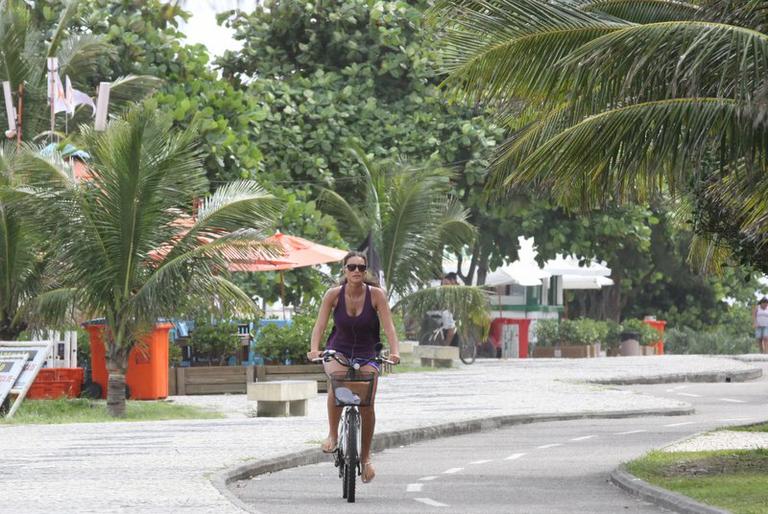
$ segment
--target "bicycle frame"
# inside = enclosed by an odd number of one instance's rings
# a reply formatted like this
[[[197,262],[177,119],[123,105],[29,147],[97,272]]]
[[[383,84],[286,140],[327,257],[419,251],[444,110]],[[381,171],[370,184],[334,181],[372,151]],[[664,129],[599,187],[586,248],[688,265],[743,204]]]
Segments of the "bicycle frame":
[[[353,404],[345,404],[342,410],[334,462],[339,469],[339,475],[343,483],[343,497],[350,503],[355,502],[355,487],[356,477],[362,473],[360,457],[362,443],[361,418],[359,407]],[[328,361],[332,359],[347,368],[347,377],[354,379],[360,371],[360,363],[348,363],[345,359],[341,359],[334,350],[327,350],[322,353],[321,358],[314,361]],[[376,356],[373,362],[394,364],[393,362]],[[329,394],[337,394],[333,388],[329,388]]]

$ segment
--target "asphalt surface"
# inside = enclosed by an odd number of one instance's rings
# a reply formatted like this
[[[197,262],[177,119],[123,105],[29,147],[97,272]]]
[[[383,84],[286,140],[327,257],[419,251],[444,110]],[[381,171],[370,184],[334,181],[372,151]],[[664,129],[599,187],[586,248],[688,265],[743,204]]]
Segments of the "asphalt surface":
[[[358,484],[357,503],[348,505],[341,497],[341,482],[331,462],[291,469],[235,483],[231,489],[244,501],[265,513],[288,513],[310,511],[314,513],[360,512],[373,513],[385,512],[403,513],[434,511],[462,513],[657,513],[665,510],[627,495],[608,482],[609,473],[622,462],[638,457],[648,451],[700,432],[723,426],[768,420],[768,377],[743,383],[690,383],[622,387],[642,393],[688,401],[696,407],[696,414],[683,417],[659,417],[538,423],[482,433],[447,438],[384,451],[373,456],[378,474],[372,484]],[[764,372],[768,375],[768,366],[762,364]]]

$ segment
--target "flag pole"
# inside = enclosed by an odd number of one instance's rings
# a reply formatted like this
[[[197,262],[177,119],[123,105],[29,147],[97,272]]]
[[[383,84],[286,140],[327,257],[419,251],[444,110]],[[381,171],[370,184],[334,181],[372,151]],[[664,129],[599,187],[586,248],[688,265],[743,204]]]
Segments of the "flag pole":
[[[48,64],[49,84],[50,119],[50,141],[53,145],[53,140],[55,128],[55,78],[54,74],[57,67],[57,59],[50,56],[47,60]]]
[[[18,100],[17,125],[17,150],[19,149],[21,144],[22,138],[23,116],[23,102],[24,86],[22,81],[19,85],[18,94]]]

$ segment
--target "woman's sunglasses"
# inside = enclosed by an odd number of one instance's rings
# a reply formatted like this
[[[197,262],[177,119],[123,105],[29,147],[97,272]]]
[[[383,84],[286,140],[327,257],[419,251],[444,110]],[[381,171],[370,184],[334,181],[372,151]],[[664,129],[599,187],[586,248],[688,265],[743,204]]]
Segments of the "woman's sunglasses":
[[[360,272],[365,272],[367,268],[368,267],[364,264],[346,264],[346,269],[351,272],[355,271],[356,270]]]

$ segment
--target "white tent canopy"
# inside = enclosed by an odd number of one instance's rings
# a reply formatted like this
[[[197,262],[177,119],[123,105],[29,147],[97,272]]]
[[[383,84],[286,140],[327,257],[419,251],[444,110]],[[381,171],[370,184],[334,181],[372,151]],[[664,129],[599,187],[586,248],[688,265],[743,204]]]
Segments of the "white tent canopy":
[[[582,259],[570,255],[564,256],[561,254],[557,254],[555,259],[552,259],[546,262],[543,269],[553,275],[564,275],[585,276],[589,277],[600,276],[607,277],[611,275],[611,270],[604,261],[599,262],[594,260],[590,261],[588,265],[583,266],[579,264]]]
[[[537,252],[534,247],[534,239],[522,237],[518,238],[519,243],[518,260],[510,264],[506,264],[491,271],[486,277],[485,286],[491,287],[515,284],[523,286],[537,286],[542,284],[542,280],[555,276],[563,276],[563,289],[598,289],[615,283],[609,278],[611,270],[604,261],[600,262],[593,260],[587,265],[580,265],[579,262],[585,260],[569,255],[557,254],[555,259],[548,260],[542,268],[536,261]],[[443,261],[443,272],[456,271],[458,266],[456,261],[447,259]],[[462,274],[467,274],[469,266],[469,259],[462,261]],[[473,285],[477,285],[477,273],[473,278]]]

